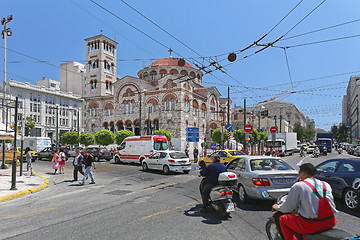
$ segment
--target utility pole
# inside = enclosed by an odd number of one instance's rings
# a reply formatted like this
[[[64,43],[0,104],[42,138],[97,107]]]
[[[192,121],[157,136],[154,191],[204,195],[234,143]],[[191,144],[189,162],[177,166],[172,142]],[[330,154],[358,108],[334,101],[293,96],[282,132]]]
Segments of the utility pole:
[[[147,135],[151,135],[151,131],[150,127],[151,129],[150,118],[150,106],[148,109],[148,115],[147,130]]]
[[[280,127],[279,131],[281,134],[282,130],[282,115],[280,115]]]
[[[246,97],[244,100],[244,123],[243,130],[245,128],[246,122]],[[244,133],[244,148],[246,151],[246,144],[247,146],[246,141],[247,141],[245,131]]]
[[[59,125],[58,116],[59,118],[58,113],[58,106],[55,107],[56,111],[56,135],[57,147],[60,147],[59,138]]]
[[[25,119],[22,119],[21,126],[21,140],[20,155],[20,176],[22,176],[23,168],[23,146],[24,138],[25,130],[24,132],[25,124]]]
[[[16,185],[16,168],[17,168],[16,164],[17,156],[16,145],[17,137],[18,117],[17,118],[18,112],[18,97],[16,97],[15,104],[15,114],[14,139],[13,147],[14,149],[12,165],[12,177],[11,186],[10,190],[17,190]]]
[[[142,127],[142,99],[141,92],[139,92],[140,96],[139,100],[140,99],[139,109],[140,107],[139,112],[139,131],[140,129],[139,134],[141,137]]]
[[[227,110],[227,123],[230,124],[230,88],[228,85],[228,95],[227,108],[228,112]],[[228,138],[229,134],[227,137],[227,149],[229,149],[229,136]]]
[[[275,122],[275,126],[277,129],[277,116],[275,114],[274,118]]]

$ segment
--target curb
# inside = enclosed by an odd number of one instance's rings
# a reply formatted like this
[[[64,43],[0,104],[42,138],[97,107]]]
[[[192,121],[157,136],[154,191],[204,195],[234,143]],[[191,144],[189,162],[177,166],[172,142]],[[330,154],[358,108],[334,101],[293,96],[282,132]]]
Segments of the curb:
[[[5,200],[10,200],[16,198],[32,193],[39,191],[47,187],[49,183],[49,181],[45,178],[34,172],[34,174],[43,179],[44,181],[45,179],[45,183],[37,187],[32,188],[27,190],[25,190],[12,194],[10,194],[0,197],[0,202],[7,201]]]

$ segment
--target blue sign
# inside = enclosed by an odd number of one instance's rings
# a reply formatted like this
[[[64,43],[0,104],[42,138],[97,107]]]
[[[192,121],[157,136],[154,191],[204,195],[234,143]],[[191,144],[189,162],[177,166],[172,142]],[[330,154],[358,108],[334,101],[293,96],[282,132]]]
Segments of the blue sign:
[[[199,138],[199,132],[187,132],[186,135],[188,138],[191,137]]]
[[[187,137],[186,140],[188,142],[199,142],[199,137]]]
[[[229,131],[233,130],[232,129],[232,125],[231,124],[227,124],[226,126],[226,130]]]
[[[199,132],[199,128],[197,127],[190,127],[186,128],[186,130],[188,133],[193,132]]]
[[[216,144],[214,143],[211,144],[211,149],[214,150],[216,150]]]

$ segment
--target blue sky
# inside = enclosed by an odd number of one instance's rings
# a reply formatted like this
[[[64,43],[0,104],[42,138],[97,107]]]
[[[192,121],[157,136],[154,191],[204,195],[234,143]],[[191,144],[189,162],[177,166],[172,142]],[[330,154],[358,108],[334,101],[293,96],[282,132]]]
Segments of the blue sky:
[[[7,47],[18,52],[49,63],[49,65],[8,50],[7,70],[9,79],[34,83],[43,77],[59,80],[59,66],[62,62],[71,61],[85,62],[85,43],[84,39],[99,34],[103,29],[103,34],[118,41],[118,74],[121,78],[126,75],[135,76],[140,69],[151,63],[151,59],[167,57],[169,46],[191,63],[203,61],[199,56],[156,27],[124,4],[121,0],[95,1],[166,46],[162,46],[124,23],[88,0],[64,0],[58,1],[38,0],[34,1],[20,0],[2,1],[0,18],[12,14],[14,19],[7,25],[13,30],[13,36],[9,37]],[[215,85],[223,95],[227,94],[227,84],[231,85],[231,97],[234,104],[242,105],[245,96],[249,106],[268,99],[301,81],[301,84],[292,90],[298,92],[284,95],[276,99],[292,102],[308,116],[315,119],[316,126],[327,129],[341,121],[341,96],[345,94],[347,83],[351,75],[360,74],[359,58],[360,54],[360,37],[290,48],[286,50],[293,83],[291,86],[284,49],[271,47],[241,61],[226,66],[228,76],[218,71],[213,73],[217,78],[207,74],[203,79],[205,86]],[[299,1],[280,0],[266,1],[201,1],[140,0],[142,1],[125,1],[204,57],[220,55],[244,48],[258,39],[273,28]],[[356,0],[327,1],[284,37],[288,37],[359,19],[360,2]],[[279,42],[273,45],[285,47],[336,38],[359,35],[360,21]],[[260,43],[265,44],[273,41],[283,35],[319,4],[323,0],[303,0],[297,8],[266,37]],[[238,59],[251,54],[261,48],[257,47],[243,52],[237,55]],[[223,66],[229,63],[222,55],[215,58]],[[328,78],[321,77],[353,72],[354,73]],[[1,48],[0,54],[2,59],[4,54]],[[3,61],[0,65],[3,70]]]

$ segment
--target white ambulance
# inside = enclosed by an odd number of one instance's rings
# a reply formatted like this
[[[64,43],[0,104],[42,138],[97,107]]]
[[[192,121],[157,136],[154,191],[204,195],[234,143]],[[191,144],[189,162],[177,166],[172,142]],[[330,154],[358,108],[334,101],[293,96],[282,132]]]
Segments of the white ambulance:
[[[114,154],[114,161],[117,163],[125,162],[128,163],[139,163],[141,164],[144,159],[159,150],[167,150],[168,148],[167,138],[165,136],[153,135],[148,136],[132,136],[128,137],[119,145],[118,149]]]

